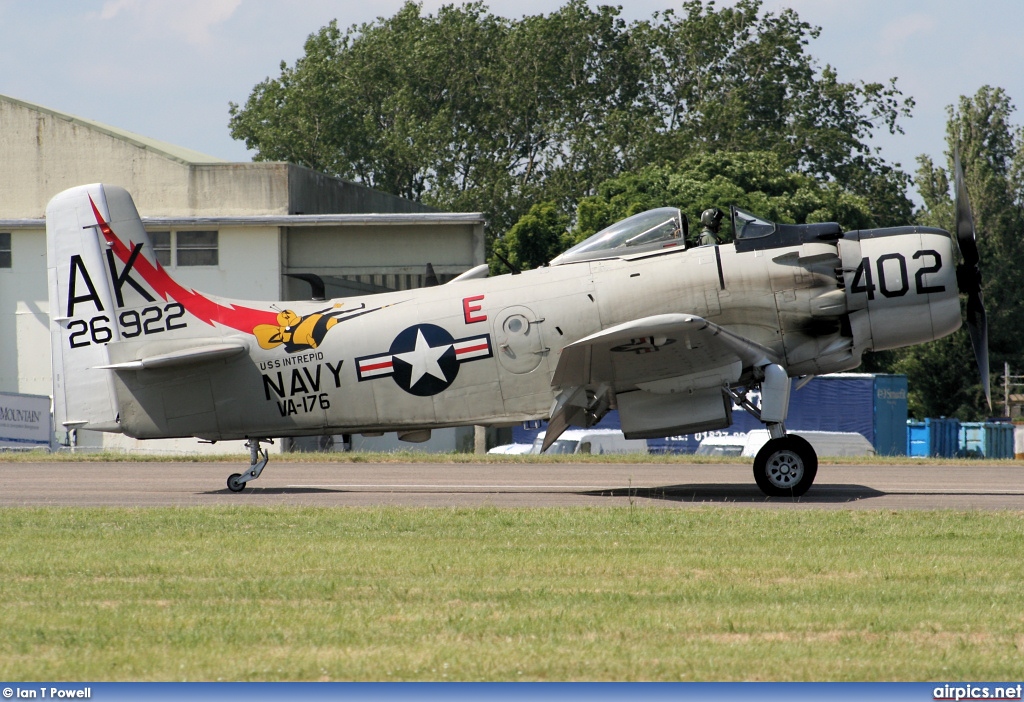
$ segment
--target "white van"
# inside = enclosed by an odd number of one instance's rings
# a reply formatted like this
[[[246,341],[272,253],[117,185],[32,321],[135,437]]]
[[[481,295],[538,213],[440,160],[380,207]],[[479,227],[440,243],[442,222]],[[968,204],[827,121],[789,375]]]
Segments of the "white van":
[[[864,436],[856,432],[797,431],[791,432],[807,440],[812,446],[819,457],[862,456],[870,456],[875,454],[874,448]],[[705,437],[701,442],[695,454],[705,456],[733,456],[754,457],[769,439],[768,430],[753,430],[746,433]]]
[[[487,451],[488,454],[513,455],[527,454],[532,452],[533,444],[513,443],[494,447]]]
[[[639,439],[626,439],[621,430],[601,429],[585,429],[583,430],[565,430],[544,453],[549,454],[592,454],[597,455],[635,453],[648,453],[647,440]],[[541,453],[541,449],[545,436],[545,432],[541,432],[536,437],[531,453],[536,454]]]

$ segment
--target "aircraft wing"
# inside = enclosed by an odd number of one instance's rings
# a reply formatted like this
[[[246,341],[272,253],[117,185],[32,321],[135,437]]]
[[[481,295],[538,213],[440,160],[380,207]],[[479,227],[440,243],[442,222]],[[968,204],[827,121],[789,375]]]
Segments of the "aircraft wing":
[[[745,368],[779,362],[776,354],[766,347],[697,316],[684,314],[664,314],[637,319],[601,331],[563,347],[551,384],[561,390],[552,409],[542,450],[546,450],[569,425],[580,421],[589,403],[588,390],[597,396],[637,389],[659,393],[682,393],[706,389],[737,381]]]
[[[563,349],[552,382],[555,387],[567,388],[605,384],[617,391],[662,382],[672,381],[685,383],[688,376],[695,378],[705,375],[709,370],[740,363],[745,368],[779,361],[770,349],[697,316],[684,314],[665,314],[642,318],[611,327],[574,342]]]

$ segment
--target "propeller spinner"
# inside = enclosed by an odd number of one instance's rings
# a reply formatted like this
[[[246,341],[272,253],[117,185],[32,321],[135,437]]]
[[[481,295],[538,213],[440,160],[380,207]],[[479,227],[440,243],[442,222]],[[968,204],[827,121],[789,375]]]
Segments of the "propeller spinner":
[[[956,219],[955,236],[961,255],[962,260],[957,269],[957,279],[959,291],[967,296],[966,313],[966,323],[971,340],[987,402],[991,411],[992,405],[989,371],[987,319],[981,287],[980,257],[975,232],[973,215],[968,197],[959,155],[959,148],[954,149],[955,204]]]

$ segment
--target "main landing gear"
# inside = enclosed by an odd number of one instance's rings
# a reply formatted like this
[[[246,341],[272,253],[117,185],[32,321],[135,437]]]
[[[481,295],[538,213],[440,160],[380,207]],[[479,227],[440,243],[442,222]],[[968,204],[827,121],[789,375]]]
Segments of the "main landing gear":
[[[754,460],[753,471],[755,480],[759,488],[769,497],[802,496],[811,486],[817,473],[817,456],[812,446],[802,437],[795,435],[785,435],[779,438],[770,439],[759,451]]]
[[[227,478],[227,488],[232,492],[238,493],[244,490],[248,482],[257,479],[269,460],[268,450],[259,448],[261,442],[273,443],[272,439],[260,439],[252,438],[245,444],[250,450],[250,466],[248,471],[243,474],[235,473]]]
[[[755,482],[764,494],[771,497],[799,497],[806,493],[815,480],[818,464],[816,452],[808,441],[799,436],[787,434],[784,423],[788,409],[790,390],[790,381],[784,369],[776,364],[769,364],[759,369],[759,375],[755,376],[761,391],[760,408],[747,397],[748,388],[740,390],[726,389],[726,393],[737,403],[765,424],[771,438],[757,453],[753,466]]]

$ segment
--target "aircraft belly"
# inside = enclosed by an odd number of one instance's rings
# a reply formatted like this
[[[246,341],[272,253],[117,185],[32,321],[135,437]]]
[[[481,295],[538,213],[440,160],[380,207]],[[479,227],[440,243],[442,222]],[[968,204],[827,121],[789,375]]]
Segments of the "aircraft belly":
[[[162,394],[163,411],[168,431],[173,434],[188,435],[194,434],[197,426],[217,426],[218,422],[216,408],[209,376],[193,381],[186,392],[181,391],[179,386],[175,384],[165,387]]]

